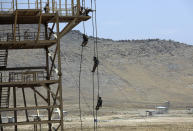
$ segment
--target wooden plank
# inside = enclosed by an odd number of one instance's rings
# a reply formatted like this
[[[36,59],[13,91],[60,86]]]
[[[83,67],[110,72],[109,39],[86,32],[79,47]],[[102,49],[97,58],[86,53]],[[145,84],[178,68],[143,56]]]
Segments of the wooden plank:
[[[33,88],[32,87],[30,88],[34,91],[42,98],[47,102],[47,99],[39,92]],[[23,89],[23,88],[22,87],[22,89]]]
[[[41,69],[46,69],[46,67],[44,66],[41,66],[37,67],[9,67],[2,69],[0,67],[0,71],[4,71],[17,70],[28,70]]]
[[[49,106],[36,106],[24,107],[10,108],[0,108],[0,111],[13,111],[18,110],[16,111],[23,110],[31,110],[42,109],[46,109],[59,108],[59,105],[51,105]]]
[[[58,83],[58,80],[43,80],[43,81],[29,82],[4,82],[0,83],[0,87],[4,86],[5,87],[23,87],[28,88],[32,86],[42,86],[44,84],[54,84]]]
[[[0,126],[9,126],[22,125],[28,125],[41,124],[54,123],[60,123],[60,120],[52,120],[50,121],[46,120],[42,120],[40,121],[36,121],[24,122],[10,123],[4,123],[0,124]]]
[[[31,49],[36,48],[36,49],[39,48],[44,48],[49,47],[55,44],[56,44],[56,40],[39,40],[37,44],[36,45],[36,41],[35,40],[29,41],[31,40],[26,41],[26,40],[24,41],[19,41],[14,43],[13,41],[5,42],[0,42],[0,48],[3,49],[29,49],[33,48]]]
[[[52,94],[55,98],[59,100],[59,98],[52,90],[51,92],[51,88],[50,90],[45,84],[41,85],[48,91],[51,93],[49,94]]]
[[[62,30],[59,35],[58,39],[62,38],[62,37],[75,27],[75,26],[79,24],[79,20],[78,22],[77,19],[74,19],[74,20],[66,25]]]
[[[23,16],[18,16],[18,24],[38,24],[39,22],[39,13],[38,15],[30,16],[27,15]],[[75,16],[59,16],[59,22],[61,23],[70,22],[74,20],[76,17],[77,21],[82,22],[80,21],[85,21],[91,18],[90,16],[77,16],[73,15]],[[13,18],[14,20],[14,18],[12,14],[0,14],[0,20],[1,18],[0,24],[14,24]],[[49,23],[53,23],[57,21],[56,20],[54,17],[55,17],[55,13],[53,14],[54,13],[47,14],[43,13],[42,15],[42,19],[41,24]]]
[[[50,56],[51,62],[50,75],[52,75],[53,68],[55,67],[55,60],[57,52],[58,46],[56,45],[55,53],[54,54],[54,58],[52,60],[52,56],[51,58]]]
[[[23,99],[24,103],[24,107],[26,108],[27,107],[26,99],[25,92],[24,88],[22,88]],[[28,113],[27,109],[25,109],[26,120],[27,121],[29,121],[28,114]]]

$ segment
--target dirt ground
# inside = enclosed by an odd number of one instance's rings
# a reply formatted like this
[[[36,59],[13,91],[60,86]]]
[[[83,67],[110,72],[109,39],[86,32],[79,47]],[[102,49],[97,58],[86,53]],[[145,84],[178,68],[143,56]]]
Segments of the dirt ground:
[[[114,114],[108,115],[99,116],[98,119],[98,131],[193,131],[193,114],[188,113],[188,111],[184,110],[173,110],[171,111],[167,114],[156,114],[150,117],[149,115],[147,118],[145,111],[147,110],[143,109],[145,110],[138,110],[137,113],[133,110],[134,111],[128,111],[114,112]],[[80,131],[80,121],[78,116],[71,116],[69,113],[64,119],[64,123],[65,131]],[[85,115],[82,119],[83,121],[83,131],[92,131],[93,129],[93,118],[94,117]],[[33,126],[27,126],[25,127],[19,127],[18,131],[33,131]],[[5,131],[11,131],[14,129],[10,127],[9,128],[5,128]],[[42,125],[43,128],[42,131],[46,131],[45,126],[46,125]]]

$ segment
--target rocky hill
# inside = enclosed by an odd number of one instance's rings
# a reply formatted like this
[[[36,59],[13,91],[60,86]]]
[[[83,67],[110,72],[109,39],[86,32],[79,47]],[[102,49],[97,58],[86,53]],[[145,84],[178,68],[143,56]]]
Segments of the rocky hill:
[[[174,107],[184,105],[184,106],[193,104],[192,100],[193,98],[193,46],[169,40],[150,39],[144,40],[123,40],[117,41],[99,38],[98,43],[100,66],[99,68],[101,88],[100,92],[104,100],[104,106],[111,107],[127,108],[128,107],[142,107],[146,104],[151,103],[158,103],[168,101],[170,101]],[[79,31],[72,31],[62,38],[61,43],[62,71],[63,69],[63,93],[64,105],[67,106],[76,105],[78,102],[77,85],[79,69],[82,35]],[[83,57],[83,63],[81,85],[81,94],[84,99],[83,104],[91,103],[92,97],[92,76],[91,71],[93,64],[93,38],[90,36],[88,46],[84,48]],[[22,52],[13,50],[9,52],[9,66],[17,65],[17,66],[37,65],[38,62],[44,64],[45,58],[40,55],[45,52],[41,50],[23,50]]]

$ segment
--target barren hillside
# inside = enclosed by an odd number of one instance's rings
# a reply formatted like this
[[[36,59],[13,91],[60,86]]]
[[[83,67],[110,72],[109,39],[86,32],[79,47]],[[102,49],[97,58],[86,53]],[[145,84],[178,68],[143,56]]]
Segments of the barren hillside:
[[[168,101],[175,107],[191,105],[193,97],[193,46],[188,45],[178,42],[155,39],[143,40],[129,40],[115,41],[108,39],[103,39],[99,38],[98,49],[99,49],[100,69],[101,94],[104,100],[104,106],[109,107],[123,108],[132,107],[142,107],[150,103],[158,103]],[[61,43],[62,68],[63,70],[63,96],[65,108],[71,108],[78,103],[77,92],[77,83],[79,70],[81,42],[82,42],[82,37],[80,31],[72,31],[62,38]],[[82,96],[84,99],[83,104],[91,103],[90,99],[92,98],[92,80],[91,71],[93,63],[93,39],[90,37],[88,46],[84,49],[82,78],[81,85]],[[41,55],[45,51],[39,50],[24,50],[21,52],[13,50],[9,52],[8,65],[26,66],[30,64],[37,65],[38,62],[43,63],[44,59]]]

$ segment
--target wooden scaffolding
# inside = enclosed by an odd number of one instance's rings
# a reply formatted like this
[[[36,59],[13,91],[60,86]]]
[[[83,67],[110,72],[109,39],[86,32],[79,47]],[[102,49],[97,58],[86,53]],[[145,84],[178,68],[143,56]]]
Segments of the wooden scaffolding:
[[[82,8],[80,0],[7,0],[5,1],[0,1],[0,26],[6,26],[11,27],[11,31],[7,32],[5,30],[0,32],[0,127],[1,131],[3,131],[5,127],[10,126],[14,128],[17,131],[19,126],[30,125],[34,125],[34,130],[37,130],[37,125],[41,124],[46,125],[49,131],[53,130],[59,130],[63,131],[63,111],[62,88],[61,58],[60,53],[60,39],[77,25],[81,22],[90,19],[90,16],[85,15],[81,12]],[[31,49],[43,49],[46,53],[44,54],[46,59],[45,66],[9,67],[8,58],[9,50],[14,50]],[[29,106],[26,101],[26,89],[31,89],[33,95],[35,100],[35,106]],[[43,109],[46,113],[46,117],[44,119],[40,119],[39,114],[32,120],[29,117],[29,112],[34,111],[38,111]],[[20,27],[23,25],[33,25],[37,25],[37,30],[32,32],[28,31],[21,31]],[[2,117],[2,113],[9,112],[13,114],[13,121],[3,122]],[[60,119],[53,119],[53,113],[54,109],[58,109],[60,112]],[[18,111],[24,111],[26,120],[18,120]],[[17,97],[22,97],[24,104],[23,106],[18,106],[17,101]],[[41,106],[37,104],[38,102],[37,96],[43,100],[46,104]],[[39,92],[39,88],[43,88],[47,92],[45,93]],[[21,96],[17,96],[17,91],[19,90],[23,91]],[[10,96],[14,106],[10,106]],[[54,48],[54,52],[52,53],[50,52],[50,48]],[[64,27],[63,29],[59,28],[61,23]],[[42,32],[42,27],[44,27],[44,32]]]

